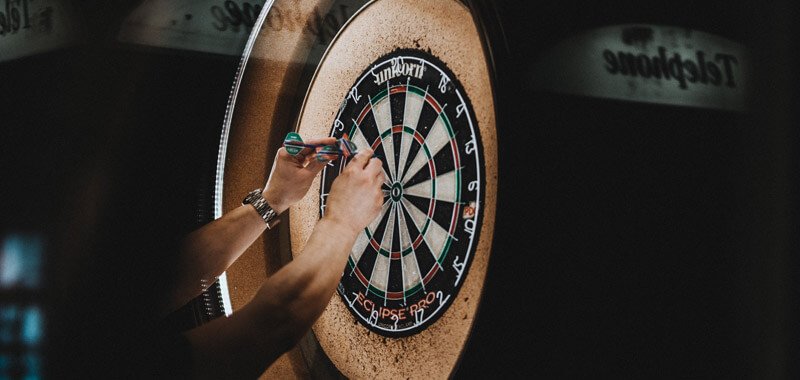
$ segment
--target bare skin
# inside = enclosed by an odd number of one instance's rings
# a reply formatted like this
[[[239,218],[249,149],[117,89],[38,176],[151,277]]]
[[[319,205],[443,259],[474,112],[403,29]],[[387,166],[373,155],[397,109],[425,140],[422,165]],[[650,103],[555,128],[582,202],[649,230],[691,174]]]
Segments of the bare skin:
[[[373,151],[366,149],[356,155],[334,182],[329,196],[325,215],[317,224],[301,254],[265,282],[252,301],[228,318],[221,318],[185,333],[192,347],[194,363],[194,375],[200,378],[256,378],[282,354],[295,345],[321,314],[332,296],[357,235],[379,214],[383,199],[381,188],[384,179],[380,160],[371,157]],[[236,251],[225,259],[231,262],[260,234],[259,228],[250,224],[264,223],[249,205],[239,214],[232,215],[222,226],[213,226],[215,233],[237,233],[245,236],[237,238],[225,237],[226,241],[236,246],[221,251],[228,253]],[[277,204],[287,207],[302,198],[314,177],[322,168],[310,168],[308,186],[302,187],[302,193],[287,191],[296,187],[278,185],[279,179],[296,181],[293,177],[279,177],[285,173],[276,162],[265,193],[276,197]],[[226,261],[209,259],[224,270]],[[278,189],[283,189],[283,193],[276,195]]]
[[[266,225],[251,205],[243,205],[227,213],[220,218],[190,233],[184,240],[181,251],[178,283],[163,309],[165,313],[173,311],[197,296],[220,275],[265,231]],[[324,168],[326,163],[316,160],[311,149],[305,148],[296,156],[289,155],[282,147],[276,155],[269,179],[262,193],[267,201],[278,214],[282,213],[306,194],[314,178]],[[308,144],[333,144],[336,139],[329,137],[308,140]]]

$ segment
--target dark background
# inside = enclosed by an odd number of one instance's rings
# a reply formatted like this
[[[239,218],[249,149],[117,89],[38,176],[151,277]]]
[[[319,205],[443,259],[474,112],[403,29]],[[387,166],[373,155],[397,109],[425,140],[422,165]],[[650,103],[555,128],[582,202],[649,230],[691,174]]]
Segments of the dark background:
[[[455,377],[486,376],[684,378],[792,378],[797,376],[797,247],[798,100],[797,5],[787,0],[767,3],[633,2],[552,2],[475,1],[495,55],[500,169],[498,210],[494,248],[479,315]],[[151,347],[113,347],[159,322],[153,311],[161,289],[170,283],[176,239],[207,219],[220,129],[239,57],[125,46],[113,40],[122,18],[137,2],[76,1],[85,33],[81,44],[59,51],[0,63],[3,192],[0,232],[36,231],[49,241],[43,298],[48,318],[45,360],[51,375],[78,374],[89,363],[96,377],[121,374],[120,356],[150,358]],[[586,98],[536,92],[519,78],[531,77],[530,64],[561,39],[584,30],[625,23],[685,26],[747,44],[753,61],[751,108],[747,114]],[[139,372],[169,368],[182,358],[164,356]]]
[[[796,376],[796,324],[797,176],[797,76],[791,68],[797,66],[796,4],[784,3],[620,2],[567,2],[544,4],[502,2],[497,7],[511,59],[499,63],[500,193],[494,251],[479,316],[458,375],[602,378],[792,378]],[[533,62],[552,45],[579,30],[630,23],[682,26],[711,33],[745,44],[751,51],[753,64],[750,112],[745,114],[538,93],[520,84],[531,74],[527,62]]]

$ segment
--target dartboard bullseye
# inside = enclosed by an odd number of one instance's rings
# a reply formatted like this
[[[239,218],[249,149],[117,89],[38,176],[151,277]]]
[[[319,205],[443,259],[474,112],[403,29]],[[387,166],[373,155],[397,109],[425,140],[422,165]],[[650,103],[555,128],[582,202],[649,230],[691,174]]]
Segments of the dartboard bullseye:
[[[471,106],[458,80],[444,64],[428,53],[418,50],[398,50],[379,59],[366,69],[349,91],[341,105],[330,134],[338,138],[346,134],[359,147],[368,146],[383,158],[384,182],[384,203],[380,215],[357,237],[337,291],[353,315],[366,327],[385,336],[407,336],[421,331],[439,318],[454,299],[469,268],[478,238],[483,190],[482,156],[479,132]],[[320,190],[320,213],[324,215],[326,198],[336,177],[347,166],[344,158],[334,162],[324,170]]]

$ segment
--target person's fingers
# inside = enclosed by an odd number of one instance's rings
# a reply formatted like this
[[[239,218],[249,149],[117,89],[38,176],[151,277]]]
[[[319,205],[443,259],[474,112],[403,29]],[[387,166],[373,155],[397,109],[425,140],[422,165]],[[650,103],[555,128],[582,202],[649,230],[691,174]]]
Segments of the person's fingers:
[[[300,156],[294,156],[287,152],[285,148],[281,147],[276,153],[275,164],[279,162],[288,162],[292,164],[301,168],[304,166],[304,158]]]
[[[376,176],[380,175],[381,178],[383,178],[383,172],[382,163],[379,159],[375,158],[371,158],[373,159],[370,159],[365,169],[370,175]]]
[[[348,165],[348,167],[353,166],[358,169],[364,169],[369,162],[372,156],[373,152],[370,148],[365,148],[356,154]]]
[[[286,150],[284,147],[280,147],[282,148],[279,148],[276,155],[280,158],[289,157],[291,156]]]
[[[329,161],[320,161],[314,157],[313,156],[308,159],[308,163],[305,167],[304,170],[311,173],[315,175],[325,168]]]
[[[330,145],[335,144],[336,140],[336,138],[332,137],[321,137],[319,138],[314,138],[307,140],[309,141],[304,141],[304,143],[313,145],[317,145],[321,144],[326,145]]]

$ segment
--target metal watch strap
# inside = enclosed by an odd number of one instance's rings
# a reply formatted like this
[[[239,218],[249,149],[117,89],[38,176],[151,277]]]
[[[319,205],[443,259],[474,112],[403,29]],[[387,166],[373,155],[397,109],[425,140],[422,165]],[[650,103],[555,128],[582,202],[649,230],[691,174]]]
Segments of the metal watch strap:
[[[243,204],[251,204],[255,209],[267,225],[267,228],[271,228],[271,221],[278,215],[267,202],[264,198],[262,193],[262,189],[256,189],[247,194],[242,203]]]

